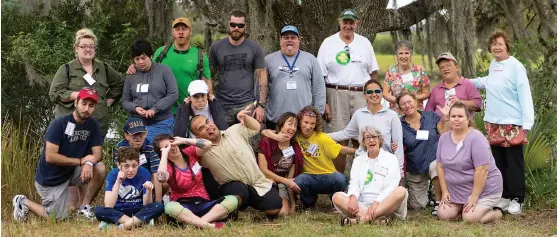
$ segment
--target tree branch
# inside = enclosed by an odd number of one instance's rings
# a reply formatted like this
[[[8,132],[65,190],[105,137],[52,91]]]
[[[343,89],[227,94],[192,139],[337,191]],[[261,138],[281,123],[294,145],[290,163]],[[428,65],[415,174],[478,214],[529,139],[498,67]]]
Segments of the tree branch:
[[[443,5],[441,0],[418,0],[398,9],[385,9],[386,14],[378,14],[382,18],[380,22],[384,24],[378,24],[374,32],[379,32],[390,31],[407,28],[427,18],[434,13],[442,9]],[[371,11],[376,11],[379,9],[368,9]]]

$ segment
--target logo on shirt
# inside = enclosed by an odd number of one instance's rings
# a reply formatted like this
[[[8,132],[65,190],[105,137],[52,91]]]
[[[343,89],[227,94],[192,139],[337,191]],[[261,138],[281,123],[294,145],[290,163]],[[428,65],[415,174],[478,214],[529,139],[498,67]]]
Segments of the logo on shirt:
[[[364,185],[366,185],[372,182],[373,178],[373,172],[372,174],[371,170],[367,170],[369,171],[367,172],[365,180]]]
[[[70,143],[75,142],[79,140],[86,141],[89,135],[90,135],[90,131],[86,130],[77,130],[79,131],[74,131],[72,136],[69,137]]]
[[[130,185],[126,185],[128,186],[121,185],[118,192],[120,198],[124,199],[125,200],[130,200],[136,198],[140,196],[140,193],[134,186]]]
[[[298,67],[294,67],[292,71],[290,71],[289,67],[285,65],[283,66],[279,66],[278,70],[281,72],[289,74],[291,73],[293,74],[299,71],[299,68]]]
[[[228,55],[224,56],[224,67],[225,71],[229,71],[234,70],[246,68],[247,54],[248,53],[241,53],[243,54],[238,54]]]
[[[343,50],[337,53],[335,58],[337,63],[341,65],[346,65],[350,62],[350,58],[348,54],[345,50]]]

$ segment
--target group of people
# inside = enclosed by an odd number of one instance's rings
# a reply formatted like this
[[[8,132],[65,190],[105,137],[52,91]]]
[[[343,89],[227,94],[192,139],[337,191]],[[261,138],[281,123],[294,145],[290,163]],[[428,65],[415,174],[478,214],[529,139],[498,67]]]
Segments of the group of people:
[[[67,218],[69,208],[88,218],[98,218],[101,229],[112,227],[130,229],[143,224],[154,224],[155,219],[166,212],[171,222],[193,225],[202,228],[223,228],[225,220],[250,207],[262,212],[270,219],[296,212],[296,207],[306,210],[315,207],[319,194],[329,194],[332,208],[341,213],[340,225],[375,222],[388,224],[393,216],[405,220],[408,208],[421,209],[429,203],[428,191],[431,184],[434,191],[434,215],[443,220],[463,219],[485,223],[500,218],[504,211],[513,214],[521,213],[525,190],[523,145],[527,143],[527,133],[534,125],[534,112],[526,69],[517,59],[509,55],[510,47],[506,33],[497,31],[490,37],[488,47],[494,57],[487,77],[470,79],[459,76],[457,59],[449,52],[439,55],[436,61],[443,81],[432,88],[424,68],[412,62],[413,46],[408,40],[395,43],[396,64],[389,67],[383,83],[378,80],[379,68],[370,40],[355,33],[360,21],[355,9],[344,9],[338,19],[340,31],[324,40],[316,57],[300,49],[300,32],[294,25],[287,25],[280,31],[280,50],[266,56],[258,42],[246,38],[247,15],[240,11],[233,11],[228,18],[229,36],[212,44],[207,54],[190,44],[192,25],[188,18],[176,18],[172,24],[173,43],[159,48],[154,52],[150,42],[140,39],[129,48],[134,63],[128,68],[125,78],[108,65],[95,59],[96,37],[88,28],[77,31],[73,49],[77,58],[60,67],[52,83],[49,95],[54,104],[56,117],[47,129],[35,179],[35,186],[42,200],[41,205],[17,194],[13,200],[15,220],[26,220],[29,211],[41,217]],[[114,166],[110,172],[102,161],[102,149],[108,128],[108,108],[121,98],[121,106],[130,113],[124,125],[124,138],[113,151]],[[484,109],[487,138],[473,126],[473,113]],[[106,180],[104,204],[93,209],[91,204]],[[345,175],[346,155],[355,155],[348,179]],[[213,90],[211,75],[219,77],[218,90]],[[485,107],[477,88],[486,89]]]

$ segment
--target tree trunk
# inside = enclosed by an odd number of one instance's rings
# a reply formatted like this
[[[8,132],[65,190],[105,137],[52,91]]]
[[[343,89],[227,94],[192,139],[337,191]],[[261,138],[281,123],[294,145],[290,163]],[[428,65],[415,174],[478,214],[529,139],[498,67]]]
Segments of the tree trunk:
[[[171,31],[171,26],[169,23],[173,21],[172,16],[174,5],[174,0],[145,0],[145,8],[148,16],[149,30],[149,39],[162,39],[166,43],[170,42],[172,38],[170,33]]]

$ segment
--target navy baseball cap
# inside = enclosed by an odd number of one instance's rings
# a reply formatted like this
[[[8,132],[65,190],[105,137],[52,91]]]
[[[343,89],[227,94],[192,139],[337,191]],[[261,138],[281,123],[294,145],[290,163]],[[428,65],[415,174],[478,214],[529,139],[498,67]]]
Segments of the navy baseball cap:
[[[134,118],[132,117],[127,120],[124,126],[124,132],[125,132],[131,135],[142,132],[147,132],[142,120],[139,118]]]
[[[287,32],[291,32],[295,33],[298,37],[299,36],[299,32],[297,27],[291,25],[287,25],[283,27],[281,31],[281,35]]]

